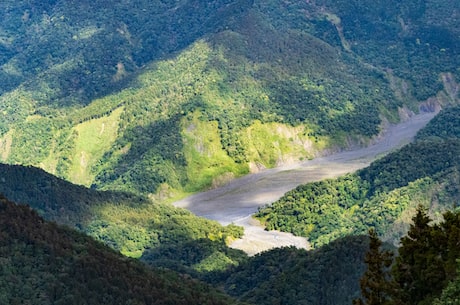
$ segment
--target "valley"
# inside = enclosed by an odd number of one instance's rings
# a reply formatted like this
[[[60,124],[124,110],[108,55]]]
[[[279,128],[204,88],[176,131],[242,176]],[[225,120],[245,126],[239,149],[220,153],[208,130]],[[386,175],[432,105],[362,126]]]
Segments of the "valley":
[[[283,194],[299,185],[328,178],[333,178],[366,167],[374,160],[410,142],[418,131],[424,127],[436,114],[436,112],[426,112],[410,117],[401,123],[387,126],[375,140],[368,147],[355,148],[306,161],[294,163],[248,175],[234,180],[224,186],[211,190],[193,195],[174,203],[175,206],[185,208],[199,216],[218,221],[224,225],[232,223],[244,227],[245,231],[243,238],[233,242],[230,246],[242,250],[251,255],[276,247],[287,246],[295,246],[299,248],[309,248],[308,241],[304,238],[295,236],[289,233],[274,231],[266,231],[252,216],[258,208],[269,204],[280,198]]]
[[[179,304],[309,304],[322,305],[377,304],[441,305],[456,304],[460,290],[460,95],[460,1],[434,0],[354,0],[260,1],[256,0],[168,1],[146,0],[97,1],[1,0],[0,11],[0,304]],[[367,298],[367,291],[383,296],[381,303]]]

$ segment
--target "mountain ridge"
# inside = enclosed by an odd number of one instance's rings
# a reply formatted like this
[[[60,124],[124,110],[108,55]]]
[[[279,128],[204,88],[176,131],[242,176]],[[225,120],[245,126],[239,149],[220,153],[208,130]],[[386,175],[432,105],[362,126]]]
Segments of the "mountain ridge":
[[[458,75],[452,64],[458,61],[454,37],[438,42],[435,35],[417,38],[424,24],[435,24],[451,34],[455,19],[449,17],[438,25],[434,7],[428,6],[416,16],[407,15],[408,3],[400,3],[391,8],[380,5],[364,10],[356,3],[349,4],[312,1],[303,3],[243,1],[215,1],[204,3],[193,1],[148,2],[137,0],[117,2],[108,9],[106,2],[86,2],[78,8],[71,3],[49,2],[40,4],[4,2],[4,18],[0,26],[4,34],[3,46],[11,51],[4,54],[1,79],[7,84],[16,84],[1,94],[0,110],[4,117],[0,125],[0,155],[3,162],[37,166],[73,182],[101,189],[141,192],[145,194],[170,193],[174,197],[208,188],[225,177],[240,176],[259,166],[271,168],[284,159],[298,160],[317,156],[326,149],[345,147],[351,142],[366,141],[380,130],[383,118],[394,122],[399,120],[398,110],[407,108],[418,113],[420,105],[432,96],[440,107],[458,103],[458,97],[448,84],[431,77],[445,72],[454,85]],[[212,148],[205,154],[194,146],[189,143],[198,140]],[[364,24],[380,35],[377,40],[361,29]],[[193,125],[203,127],[194,134],[187,128]],[[425,55],[434,59],[429,65],[421,61]],[[399,11],[407,28],[396,18]],[[97,127],[102,134],[86,132]],[[363,13],[354,21],[356,8]],[[277,127],[291,131],[277,134]],[[167,147],[161,138],[171,139]],[[404,60],[414,63],[410,68]],[[418,38],[421,45],[412,44]],[[350,46],[344,49],[344,40]]]
[[[122,256],[106,246],[78,232],[44,220],[37,215],[30,207],[18,205],[9,201],[2,196],[0,200],[0,226],[1,230],[0,249],[2,264],[1,271],[0,299],[4,304],[27,303],[54,304],[171,304],[233,304],[239,303],[205,284],[166,270],[148,268],[139,262]]]
[[[17,201],[30,203],[42,216],[79,229],[124,255],[138,258],[152,266],[177,270],[185,276],[172,276],[174,283],[192,277],[208,281],[245,300],[256,303],[299,302],[349,304],[352,296],[360,297],[357,286],[366,239],[362,236],[341,236],[364,232],[371,225],[389,241],[396,241],[405,230],[416,202],[428,205],[439,222],[442,209],[453,209],[458,201],[458,139],[444,139],[456,135],[455,120],[458,116],[460,69],[459,2],[442,0],[414,1],[329,0],[289,1],[167,0],[67,1],[5,0],[0,5],[0,161],[11,164],[0,166],[0,187]],[[312,185],[299,187],[285,195],[278,214],[275,205],[259,212],[269,228],[278,227],[309,237],[316,250],[308,252],[291,248],[278,249],[251,257],[226,246],[244,233],[234,223],[223,227],[216,222],[199,218],[167,203],[195,192],[217,187],[252,171],[276,167],[286,162],[299,162],[353,146],[365,146],[388,125],[419,112],[444,110],[417,143],[384,157],[364,171],[314,184],[315,202],[306,204]],[[7,272],[14,272],[16,262],[25,266],[43,250],[5,240],[4,254],[11,255],[9,245],[14,244],[20,254],[7,261]],[[18,207],[20,220],[6,218],[7,229],[33,226],[37,217],[29,208]],[[35,295],[27,286],[8,281],[0,281],[17,295]],[[102,279],[92,283],[95,298],[104,296]],[[40,220],[38,224],[53,229],[58,239],[58,226]],[[201,300],[201,288],[193,289],[191,300]],[[36,168],[89,188],[71,185]],[[73,288],[75,284],[62,285],[62,280],[50,290]],[[458,277],[446,291],[447,298],[458,285]],[[63,270],[44,262],[44,271]],[[174,291],[174,286],[166,286],[164,295]],[[60,279],[69,279],[69,272],[60,274]],[[81,234],[73,232],[90,244],[95,245]],[[49,277],[33,276],[28,281]]]

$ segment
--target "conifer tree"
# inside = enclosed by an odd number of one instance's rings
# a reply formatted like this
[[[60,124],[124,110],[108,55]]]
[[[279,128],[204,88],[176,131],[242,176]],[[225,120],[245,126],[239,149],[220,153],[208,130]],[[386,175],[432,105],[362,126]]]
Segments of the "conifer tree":
[[[460,305],[460,278],[458,277],[457,277],[447,285],[447,286],[442,292],[441,296],[438,298],[434,300],[433,305]],[[457,272],[460,272],[460,260],[456,261],[458,262]]]
[[[428,304],[432,297],[441,291],[444,285],[445,279],[445,275],[441,252],[434,237],[436,236],[434,227],[429,225],[431,220],[423,208],[419,207],[411,225],[407,235],[401,239],[401,245],[395,265],[392,271],[395,283],[398,288],[394,296],[396,304],[418,305],[421,302]]]
[[[369,250],[366,254],[365,258],[365,262],[367,265],[367,269],[360,281],[361,292],[363,299],[355,299],[353,302],[354,305],[380,305],[391,304],[391,280],[389,272],[392,262],[393,254],[389,251],[385,250],[381,250],[382,243],[378,237],[374,229],[369,229]]]
[[[458,260],[460,257],[460,211],[452,212],[453,211],[448,211],[443,215],[444,221],[434,227],[436,235],[434,239],[435,245],[439,250],[444,263],[444,269],[446,276],[446,282],[455,279],[458,273]]]

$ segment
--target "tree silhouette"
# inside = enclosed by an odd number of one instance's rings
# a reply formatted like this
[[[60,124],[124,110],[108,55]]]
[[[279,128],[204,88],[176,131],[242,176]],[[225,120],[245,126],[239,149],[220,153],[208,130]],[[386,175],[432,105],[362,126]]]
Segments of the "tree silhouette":
[[[438,243],[436,231],[436,226],[429,226],[431,220],[423,208],[419,207],[411,225],[407,235],[401,239],[401,246],[392,272],[395,282],[398,287],[395,296],[398,304],[415,304],[429,304],[432,297],[439,293],[445,285],[445,277],[444,264],[442,258],[442,250],[437,245]]]
[[[391,304],[391,284],[390,269],[393,259],[393,255],[390,251],[381,249],[382,243],[378,237],[374,229],[369,229],[369,249],[365,257],[365,262],[367,265],[367,269],[360,281],[360,285],[363,299],[359,298],[352,301],[354,305],[376,305]]]

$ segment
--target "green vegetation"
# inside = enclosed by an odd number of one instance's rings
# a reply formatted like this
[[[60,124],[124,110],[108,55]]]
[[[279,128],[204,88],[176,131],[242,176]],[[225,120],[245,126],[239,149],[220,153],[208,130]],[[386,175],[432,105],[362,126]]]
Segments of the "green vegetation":
[[[448,284],[446,288],[443,289],[441,296],[437,298],[433,301],[433,305],[450,305],[448,304],[457,305],[459,304],[458,296],[460,292],[460,278],[458,275],[460,271],[460,269],[458,266],[457,271],[457,277]]]
[[[440,73],[447,71],[454,73],[459,80],[459,71],[456,67],[460,59],[459,46],[459,22],[454,13],[460,8],[458,3],[452,4],[447,1],[435,0],[428,3],[424,1],[342,1],[320,0],[311,5],[322,7],[327,12],[333,13],[339,18],[344,37],[351,47],[351,51],[370,64],[391,69],[396,76],[410,82],[409,95],[418,100],[424,100],[437,94],[442,88],[443,84]],[[322,32],[326,40],[332,43],[337,40],[334,27],[324,27],[324,22],[315,23],[315,31]]]
[[[310,241],[315,247],[326,244],[336,238],[351,234],[364,234],[368,227],[375,227],[379,234],[383,234],[389,230],[398,229],[392,225],[404,220],[404,211],[420,204],[428,206],[435,202],[439,205],[438,209],[450,209],[446,202],[455,202],[458,198],[458,185],[454,185],[458,173],[460,144],[457,140],[442,142],[421,142],[410,145],[373,163],[370,167],[356,173],[333,179],[302,185],[284,195],[280,200],[265,208],[260,209],[256,215],[266,226],[269,231],[273,229],[291,232],[296,235],[308,237]],[[404,234],[404,228],[400,233]]]
[[[287,159],[291,158],[295,160],[297,156],[304,156],[299,159],[305,159],[314,157],[312,152],[306,154],[305,147],[314,147],[319,150],[327,146],[327,142],[324,137],[320,137],[316,136],[314,140],[311,136],[312,131],[305,126],[300,126],[292,127],[279,123],[263,123],[257,120],[250,126],[246,129],[245,134],[241,135],[241,140],[245,145],[248,157],[252,162],[261,164],[269,167],[273,167],[278,165]]]
[[[238,176],[247,173],[247,166],[236,162],[222,149],[222,145],[220,141],[219,128],[218,123],[214,121],[205,121],[201,120],[202,114],[194,111],[193,116],[189,117],[182,121],[183,128],[184,150],[184,154],[187,165],[187,176],[189,183],[187,190],[192,192],[211,186],[209,185],[217,186],[221,183],[224,183],[236,175]]]
[[[86,185],[90,185],[94,178],[91,174],[90,170],[94,167],[94,162],[101,159],[103,155],[111,146],[116,139],[117,136],[118,122],[123,109],[120,108],[115,110],[108,116],[103,117],[80,123],[71,131],[76,135],[76,139],[69,139],[72,144],[73,141],[75,156],[70,156],[73,164],[69,172],[74,175],[69,179],[77,184]]]
[[[460,253],[457,247],[460,215],[458,211],[445,213],[441,222],[433,225],[423,209],[419,209],[407,236],[401,239],[401,248],[392,268],[387,269],[388,250],[382,250],[380,242],[374,234],[369,241],[363,236],[349,236],[338,239],[316,250],[308,251],[291,248],[281,248],[259,254],[254,257],[240,261],[239,265],[229,268],[223,265],[232,255],[228,249],[225,257],[215,252],[208,256],[213,247],[212,241],[203,239],[194,244],[183,243],[177,248],[157,248],[148,254],[153,265],[177,269],[184,273],[189,272],[223,288],[240,301],[252,304],[298,303],[303,302],[317,304],[350,304],[353,299],[364,297],[367,302],[358,304],[374,304],[369,297],[359,295],[359,277],[363,274],[362,283],[375,283],[370,285],[360,285],[391,297],[383,298],[391,304],[400,300],[420,300],[426,304],[448,304],[455,299],[458,285],[457,263]],[[9,277],[0,284],[2,302],[9,303],[38,297],[43,304],[61,302],[67,304],[77,304],[81,298],[90,304],[118,303],[130,301],[155,304],[168,301],[177,304],[236,304],[237,302],[186,275],[180,276],[164,269],[148,269],[137,261],[125,258],[103,245],[73,230],[44,221],[29,207],[16,205],[2,198],[0,206],[1,229],[3,233],[0,245],[2,260],[2,276]],[[372,273],[366,272],[366,263],[369,267],[375,263],[375,270],[380,270],[390,276],[383,276],[379,282],[365,280]],[[414,289],[397,289],[397,287],[414,287]],[[131,292],[130,285],[135,285],[136,289]],[[188,261],[189,266],[179,264]],[[413,301],[404,304],[420,304]]]
[[[46,219],[76,228],[127,256],[140,258],[146,250],[150,252],[155,251],[157,257],[164,255],[166,264],[170,254],[167,251],[177,254],[187,245],[196,249],[203,247],[203,254],[198,258],[185,258],[177,263],[177,269],[188,268],[191,273],[205,268],[209,272],[213,268],[221,269],[225,266],[236,265],[247,257],[242,251],[228,249],[226,244],[232,240],[241,237],[243,233],[243,229],[234,225],[222,226],[216,222],[198,217],[186,210],[175,208],[169,204],[155,203],[146,198],[118,192],[102,192],[71,184],[63,180],[48,174],[38,168],[6,165],[0,165],[0,192],[17,202],[28,204]],[[152,260],[151,265],[163,266]]]
[[[420,204],[431,207],[430,213],[439,220],[443,211],[459,200],[459,107],[444,110],[418,137],[417,142],[372,164],[369,168],[340,178],[302,186],[288,194],[272,206],[260,210],[258,217],[271,229],[280,229],[308,237],[316,250],[310,253],[292,249],[274,250],[249,259],[242,253],[226,246],[231,239],[241,237],[242,229],[232,225],[224,227],[161,202],[218,185],[249,172],[252,165],[273,167],[287,160],[310,158],[329,148],[345,147],[351,141],[362,143],[379,132],[381,120],[398,121],[398,109],[405,106],[414,111],[457,105],[460,55],[459,4],[444,0],[418,1],[328,1],[254,1],[250,0],[176,1],[135,0],[119,1],[74,1],[2,0],[0,10],[0,161],[35,167],[1,166],[0,191],[15,201],[29,204],[43,217],[81,230],[129,257],[139,257],[150,265],[174,269],[215,283],[241,299],[260,304],[288,303],[349,304],[357,294],[357,273],[363,269],[363,237],[340,237],[367,232],[369,226],[389,241],[396,241],[406,232],[412,211]],[[2,273],[7,279],[0,281],[0,303],[19,303],[37,295],[44,304],[79,303],[80,297],[92,303],[154,303],[148,298],[160,294],[162,303],[221,303],[219,294],[206,298],[201,285],[179,286],[185,279],[159,270],[167,279],[155,294],[151,271],[126,276],[133,286],[116,277],[115,286],[106,279],[140,269],[139,264],[126,259],[119,261],[118,255],[80,235],[41,220],[27,208],[16,208],[2,199],[2,240]],[[439,253],[429,250],[427,262],[449,273],[438,282],[429,277],[419,280],[433,285],[427,300],[445,305],[458,290],[458,279],[453,277],[453,261],[450,257],[448,268],[435,259]],[[61,242],[61,231],[86,244],[73,247],[72,241]],[[36,167],[83,186],[76,186],[42,172]],[[397,279],[420,290],[420,283],[410,283],[402,276]],[[13,236],[23,227],[29,236]],[[49,270],[63,271],[57,276]]]
[[[459,200],[458,178],[460,162],[460,142],[456,131],[460,125],[459,106],[441,112],[418,136],[418,141],[384,157],[374,162],[367,168],[342,177],[303,185],[287,193],[278,201],[267,207],[260,209],[256,217],[264,223],[269,231],[273,229],[291,232],[296,235],[308,237],[313,246],[321,246],[339,237],[351,234],[365,234],[368,228],[374,227],[378,234],[392,241],[397,241],[407,229],[408,213],[420,204],[433,207],[431,213],[439,215],[442,211],[451,209],[451,203]]]
[[[240,265],[248,260],[247,256],[239,250],[229,248],[225,243],[205,238],[192,241],[183,241],[179,243],[172,243],[149,249],[143,253],[141,260],[152,266],[164,267],[205,280],[216,286],[216,279],[219,279],[221,273],[225,273],[232,267]]]
[[[73,3],[6,0],[1,5],[0,27],[1,69],[0,113],[5,116],[0,123],[0,157],[3,162],[36,166],[67,180],[100,189],[156,194],[167,186],[173,195],[202,190],[249,172],[252,163],[272,167],[284,161],[309,158],[328,148],[347,145],[351,140],[364,141],[378,133],[382,116],[394,122],[398,120],[398,108],[405,104],[418,112],[419,101],[437,96],[436,104],[456,104],[459,95],[453,89],[458,76],[457,23],[441,0],[419,12],[405,2],[388,7],[382,3],[366,5],[352,1],[281,3],[274,1],[236,1],[216,0],[205,4],[185,1],[123,1],[107,7],[95,2]],[[201,143],[209,149],[203,154]]]
[[[28,203],[42,215],[49,219],[75,227],[126,255],[137,257],[151,266],[171,269],[205,280],[214,286],[226,287],[227,291],[236,297],[244,295],[242,299],[258,304],[270,304],[281,292],[287,295],[283,298],[291,300],[305,298],[313,300],[324,298],[331,300],[335,298],[349,302],[358,289],[357,282],[362,265],[361,259],[366,247],[365,241],[360,237],[339,241],[321,249],[311,255],[305,251],[287,248],[265,253],[251,260],[241,251],[227,248],[226,242],[242,235],[242,229],[233,225],[222,227],[215,222],[198,218],[187,211],[174,208],[169,205],[153,203],[144,198],[122,193],[98,191],[70,184],[33,167],[1,165],[0,191],[20,202]],[[311,282],[299,287],[295,295],[288,296],[292,291],[291,278],[282,283],[280,278],[285,278],[284,270],[291,274],[293,283],[309,278]],[[336,285],[337,281],[345,283],[335,294],[321,294],[322,288],[331,285]],[[267,268],[266,272],[251,271],[252,265]],[[43,272],[48,272],[49,264],[42,263],[42,277],[49,279]],[[283,262],[287,264],[278,270],[269,266]],[[28,262],[28,251],[22,256],[17,256],[24,262]],[[79,287],[68,282],[64,277],[64,286]],[[250,275],[257,278],[249,284]],[[104,291],[104,285],[93,288]],[[273,291],[273,295],[267,298],[267,291]],[[274,277],[266,276],[268,272],[274,272]],[[21,222],[10,217],[11,221]],[[302,272],[293,272],[301,268]],[[344,259],[336,259],[342,255]],[[285,261],[284,257],[292,258]],[[10,292],[3,294],[9,296]]]
[[[114,206],[110,204],[93,208],[93,217],[85,229],[88,234],[112,246],[126,255],[134,257],[140,257],[146,249],[158,250],[156,248],[180,247],[185,243],[200,243],[200,239],[206,239],[216,244],[221,243],[225,244],[233,239],[241,237],[243,233],[243,228],[232,225],[223,227],[216,222],[197,217],[187,210],[175,208],[167,204],[157,204],[147,203],[139,206],[125,205]],[[240,256],[245,256],[239,251]],[[232,264],[237,263],[232,260]]]
[[[454,106],[444,110],[438,115],[431,120],[425,128],[420,131],[417,135],[416,140],[426,140],[460,138],[460,106]]]
[[[361,287],[364,300],[358,298],[353,304],[410,304],[432,304],[435,298],[442,297],[434,302],[437,303],[448,302],[449,298],[455,290],[455,282],[458,282],[457,266],[460,255],[458,246],[460,222],[460,211],[449,211],[444,214],[443,221],[437,224],[431,224],[432,221],[423,208],[419,207],[414,217],[407,235],[401,239],[401,245],[398,250],[398,254],[391,265],[391,253],[381,250],[379,241],[375,234],[371,234],[371,241],[369,250],[366,256],[366,263],[368,267],[361,280]]]
[[[302,46],[295,46],[296,51],[307,48],[316,56],[330,54],[324,59],[332,63],[305,74],[292,63],[286,67],[284,61],[290,54],[279,53],[272,64],[254,62],[247,58],[252,50],[246,47],[230,49],[229,42],[218,36],[215,42],[199,41],[173,59],[162,61],[152,65],[131,82],[132,87],[95,101],[85,107],[70,111],[41,108],[25,122],[12,128],[14,141],[8,151],[3,147],[6,161],[39,166],[73,182],[103,189],[156,193],[163,183],[179,191],[195,191],[211,186],[220,175],[238,176],[248,172],[248,162],[260,163],[268,167],[275,166],[279,160],[290,158],[299,159],[310,157],[320,150],[342,142],[348,136],[372,136],[378,131],[379,115],[372,103],[383,98],[379,92],[365,86],[375,86],[373,76],[377,72],[361,67],[353,68],[353,62],[326,45],[317,50],[309,44],[322,45],[317,39],[305,34],[293,34],[293,39],[302,41]],[[213,143],[213,150],[207,154],[201,152],[197,143],[192,147],[188,137],[196,129],[193,142]],[[263,131],[273,132],[273,126],[296,132],[278,133],[272,137],[256,134]],[[276,76],[287,68],[292,68],[289,82]],[[32,141],[28,138],[32,133],[23,134],[24,130],[42,130],[40,136]],[[382,100],[381,105],[389,113],[394,112],[397,104],[388,104]],[[387,83],[381,78],[381,91],[391,96]],[[305,54],[303,59],[306,65],[317,65]],[[201,131],[216,125],[218,134]],[[21,160],[28,152],[38,149],[38,153]],[[244,33],[244,35],[263,35],[263,28],[260,33]],[[356,69],[356,75],[341,72]],[[236,67],[232,61],[235,57],[241,62]],[[230,31],[222,34],[236,39]],[[61,139],[66,139],[67,145],[60,145]],[[277,39],[287,39],[280,34],[276,34]],[[364,114],[370,119],[356,119]],[[337,60],[342,69],[336,70]],[[297,137],[301,141],[290,141]]]
[[[153,304],[234,304],[238,303],[222,293],[204,284],[165,270],[148,268],[139,262],[122,256],[101,243],[73,230],[43,220],[30,207],[17,205],[0,197],[0,254],[1,260],[0,271],[0,303],[5,304]]]
[[[313,251],[308,251],[291,248],[274,249],[257,255],[246,262],[232,269],[224,275],[219,283],[223,283],[227,293],[239,299],[254,304],[266,305],[273,304],[351,304],[352,299],[359,295],[359,278],[365,269],[364,256],[368,246],[367,239],[363,236],[350,236],[346,238],[336,240],[325,246]]]
[[[390,277],[389,272],[393,257],[393,253],[390,251],[381,249],[382,243],[377,236],[375,230],[371,229],[369,231],[369,249],[364,260],[367,266],[367,268],[360,281],[360,285],[362,297],[352,301],[354,305],[361,305],[368,304],[366,305],[388,304],[390,297],[389,293],[392,287],[389,283]]]

